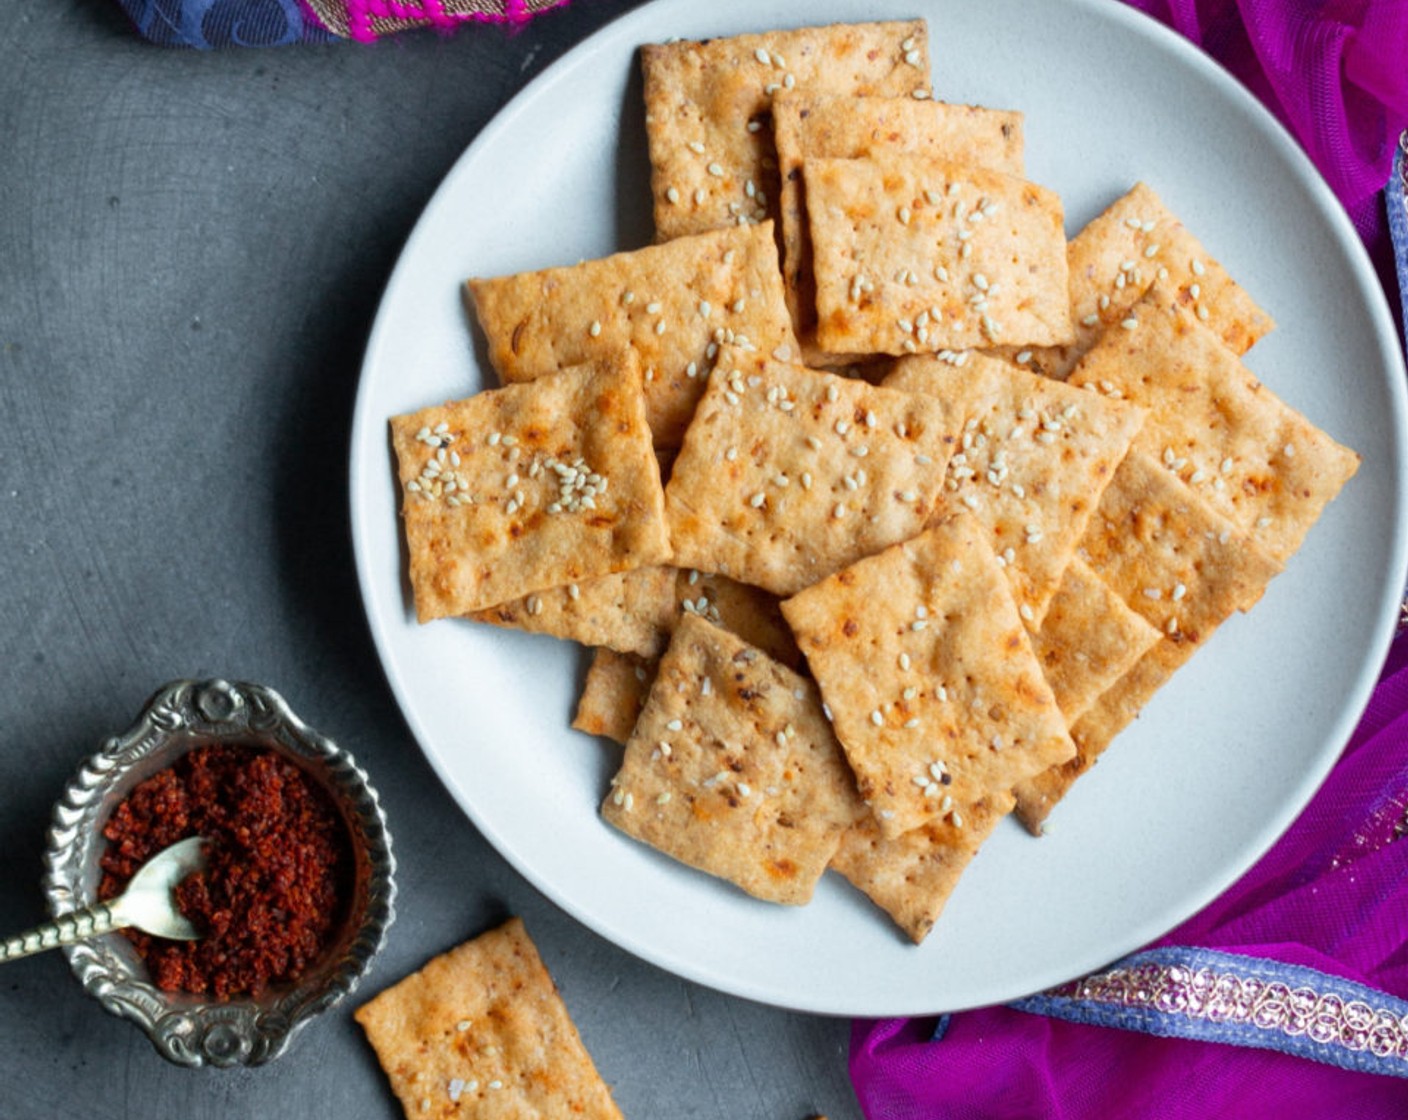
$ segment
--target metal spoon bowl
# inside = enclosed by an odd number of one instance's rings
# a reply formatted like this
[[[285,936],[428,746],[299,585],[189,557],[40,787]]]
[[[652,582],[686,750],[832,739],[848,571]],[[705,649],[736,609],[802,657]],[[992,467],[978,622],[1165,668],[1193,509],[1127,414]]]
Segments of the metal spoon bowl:
[[[75,977],[105,1010],[136,1023],[164,1058],[181,1065],[224,1068],[259,1065],[277,1058],[304,1027],[353,991],[379,951],[394,915],[394,861],[388,827],[375,790],[351,754],[300,720],[276,691],[253,683],[211,679],[173,681],[156,691],[127,731],[108,739],[82,765],[55,805],[45,855],[44,887],[52,916],[60,921],[95,903],[107,843],[103,827],[122,800],[141,782],[198,746],[213,745],[276,751],[300,767],[326,791],[345,823],[355,865],[341,902],[343,913],[326,952],[295,982],[271,986],[257,997],[229,999],[157,988],[131,941],[122,936],[93,936],[63,948]]]
[[[190,875],[206,866],[206,840],[201,837],[190,837],[167,847],[145,862],[132,878],[124,892],[116,898],[67,914],[24,933],[0,941],[0,963],[98,936],[119,929],[132,927],[152,935],[175,940],[198,940],[201,933],[176,907],[174,888]]]

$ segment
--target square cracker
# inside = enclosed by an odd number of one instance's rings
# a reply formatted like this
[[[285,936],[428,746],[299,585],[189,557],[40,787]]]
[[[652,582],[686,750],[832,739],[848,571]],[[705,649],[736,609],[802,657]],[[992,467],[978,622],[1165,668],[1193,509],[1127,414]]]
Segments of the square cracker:
[[[669,626],[684,614],[694,614],[733,633],[791,669],[800,669],[804,661],[781,612],[777,596],[717,574],[671,569],[674,590]],[[572,727],[625,744],[644,704],[658,666],[658,657],[625,657],[603,648],[595,652]]]
[[[1062,203],[1053,192],[1024,180],[978,167],[889,152],[864,160],[816,159],[804,163],[804,186],[816,284],[817,344],[826,351],[843,354],[901,354],[1000,345],[1056,345],[1072,340]]]
[[[598,648],[594,652],[572,724],[573,728],[588,734],[606,737],[624,745],[628,740],[646,700],[658,666],[658,658],[619,653],[609,648]]]
[[[1077,720],[1071,731],[1078,753],[1064,765],[1016,786],[1018,817],[1036,832],[1052,807],[1180,665],[1184,664],[1234,611],[1249,611],[1281,568],[1280,563],[1151,457],[1135,448],[1119,468],[1081,542],[1081,557],[1123,601],[1162,636],[1143,656]]]
[[[504,383],[528,381],[564,366],[588,361],[628,348],[638,353],[644,377],[647,416],[657,447],[677,447],[721,342],[730,341],[789,356],[798,352],[782,288],[777,250],[769,224],[727,229],[573,265],[466,282],[466,292],[487,338],[489,359]]]
[[[661,564],[648,566],[537,592],[522,598],[468,614],[468,618],[498,626],[562,638],[642,656],[657,656],[664,648],[675,613],[675,569]]]
[[[363,1028],[408,1118],[438,1120],[462,1116],[497,1118],[564,1116],[617,1120],[622,1116],[587,1052],[559,994],[521,920],[516,918],[438,957],[360,1007],[354,1017]]]
[[[645,418],[640,371],[628,353],[595,365],[567,369],[529,384],[510,386],[391,419],[415,606],[420,621],[483,609],[538,591],[662,561],[670,555],[663,517],[663,492]]]
[[[805,904],[839,843],[842,831],[863,814],[851,776],[811,682],[696,615],[688,615],[678,624],[602,810],[606,819],[620,830],[691,866],[730,881],[757,898],[788,904]]]
[[[1038,663],[1005,578],[987,541],[987,530],[962,511],[916,537],[858,563],[783,602],[782,609],[820,687],[862,795],[875,814],[881,834],[890,839],[952,813],[953,806],[997,794],[1075,754],[1063,718]]]
[[[1149,417],[1136,442],[1283,563],[1298,549],[1307,531],[1358,468],[1359,456],[1321,431],[1267,388],[1165,287],[1158,285],[1130,309],[1121,327],[1109,329],[1073,370],[1069,383],[1119,395],[1149,409]]]
[[[1140,182],[1087,225],[1068,245],[1071,313],[1076,335],[1073,345],[1031,351],[1031,368],[1047,376],[1064,379],[1083,353],[1091,347],[1109,325],[1117,324],[1156,281],[1170,284],[1183,302],[1238,356],[1274,327],[1273,321],[1218,263],[1148,185]]]
[[[1090,516],[1145,418],[1143,409],[1081,391],[975,352],[960,367],[935,357],[917,356],[900,359],[883,386],[928,394],[944,400],[962,430],[961,442],[947,465],[945,507],[963,506],[987,529],[1029,631],[1039,627]]]
[[[885,839],[872,815],[846,831],[831,866],[889,914],[917,945],[932,929],[960,877],[1000,820],[1013,809],[1013,797],[1004,792],[954,811],[952,818],[931,822],[894,839]]]
[[[900,97],[929,92],[928,32],[923,20],[834,25],[641,47],[655,223],[658,241],[775,216],[777,177],[776,157],[767,118],[774,95],[783,91]]]
[[[1022,113],[904,97],[852,97],[783,91],[774,98],[772,114],[780,177],[779,221],[785,291],[807,365],[833,365],[845,360],[815,347],[816,300],[802,171],[804,160],[815,158],[863,158],[875,152],[906,151],[994,169],[1016,177],[1023,174]]]
[[[1073,557],[1039,630],[1032,636],[1033,648],[1068,725],[1072,725],[1161,638],[1161,633],[1125,603],[1084,561]]]
[[[857,559],[918,533],[934,508],[950,446],[945,406],[930,398],[884,389],[732,349],[722,352],[675,465],[667,491],[667,514],[678,565],[717,572],[781,595],[793,593]]]

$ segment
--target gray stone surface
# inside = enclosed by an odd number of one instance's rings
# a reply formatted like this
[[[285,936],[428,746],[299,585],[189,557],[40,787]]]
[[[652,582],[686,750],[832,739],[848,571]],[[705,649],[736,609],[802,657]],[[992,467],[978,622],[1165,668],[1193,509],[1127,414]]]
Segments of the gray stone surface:
[[[352,749],[371,771],[390,814],[400,861],[399,921],[362,995],[376,991],[431,956],[513,912],[524,916],[588,1044],[628,1116],[794,1119],[822,1111],[835,1120],[859,1115],[845,1072],[847,1023],[765,1008],[684,982],[630,957],[559,912],[501,860],[443,792],[403,723],[375,658],[355,584],[346,506],[349,428],[361,352],[381,287],[412,224],[443,173],[498,108],[555,57],[632,4],[629,0],[580,0],[517,34],[473,28],[446,39],[422,32],[370,48],[348,45],[202,54],[160,50],[140,43],[110,0],[0,0],[0,800],[0,926],[7,933],[41,920],[40,852],[51,803],[83,756],[129,721],[155,686],[177,676],[237,676],[277,687],[306,719]],[[286,1056],[263,1070],[189,1072],[164,1065],[137,1029],[106,1014],[78,988],[59,954],[7,964],[0,974],[0,1115],[10,1120],[72,1116],[141,1118],[394,1117],[399,1113],[346,1004],[313,1024]]]

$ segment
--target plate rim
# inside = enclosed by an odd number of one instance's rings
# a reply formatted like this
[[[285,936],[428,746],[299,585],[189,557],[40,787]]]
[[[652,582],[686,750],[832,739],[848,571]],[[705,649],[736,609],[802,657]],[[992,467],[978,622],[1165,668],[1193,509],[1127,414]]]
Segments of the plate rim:
[[[618,924],[587,913],[553,881],[537,872],[468,799],[415,712],[390,650],[390,640],[374,607],[382,598],[369,565],[365,535],[371,530],[359,509],[364,471],[388,468],[359,456],[369,427],[380,428],[387,418],[369,416],[370,372],[389,322],[391,296],[410,269],[419,243],[428,236],[437,211],[484,148],[491,148],[528,106],[574,70],[605,40],[617,41],[639,24],[651,25],[661,8],[687,8],[688,0],[655,0],[616,16],[572,46],[508,99],[456,158],[423,205],[383,288],[359,368],[349,454],[349,492],[352,544],[360,596],[381,668],[415,743],[456,805],[505,860],[536,889],[584,926],[639,958],[695,983],[757,1002],[804,1013],[871,1017],[949,1012],[983,1005],[984,1001],[961,1001],[940,1007],[916,1004],[859,1006],[811,992],[812,998],[785,998],[668,952],[668,946],[646,944]],[[1408,452],[1402,434],[1408,427],[1408,377],[1393,315],[1369,255],[1338,199],[1288,129],[1225,68],[1196,45],[1142,11],[1111,0],[1060,0],[1061,4],[1116,23],[1170,52],[1256,118],[1281,154],[1300,167],[1302,183],[1309,188],[1361,287],[1371,293],[1366,309],[1376,328],[1376,342],[1392,375],[1388,391],[1397,433],[1396,515],[1387,567],[1401,589],[1408,581]],[[1249,848],[1189,895],[1196,900],[1172,924],[1157,914],[1128,930],[1117,958],[1157,939],[1206,906],[1257,862],[1284,834],[1326,779],[1363,715],[1394,636],[1399,598],[1386,578],[1374,631],[1364,644],[1365,657],[1349,696],[1341,699],[1329,740],[1335,748],[1325,747]],[[1038,991],[1114,960],[1102,951],[1098,959],[1048,976],[1029,990]],[[946,0],[915,0],[916,18],[936,19]],[[810,26],[805,16],[780,20],[776,26]],[[856,21],[901,17],[857,11]],[[653,36],[637,36],[637,43],[655,41]]]

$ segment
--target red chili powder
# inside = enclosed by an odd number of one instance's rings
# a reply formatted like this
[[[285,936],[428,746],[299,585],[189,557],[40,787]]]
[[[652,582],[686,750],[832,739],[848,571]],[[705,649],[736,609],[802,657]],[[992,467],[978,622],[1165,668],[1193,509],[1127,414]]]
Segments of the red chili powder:
[[[228,998],[259,995],[268,985],[295,981],[324,951],[339,922],[351,865],[345,828],[325,791],[299,767],[271,750],[228,745],[196,748],[137,786],[115,811],[103,831],[110,844],[101,861],[100,899],[116,897],[146,859],[173,843],[194,835],[208,838],[206,870],[189,876],[175,891],[178,908],[204,935],[194,942],[173,941],[127,930],[158,988]]]

